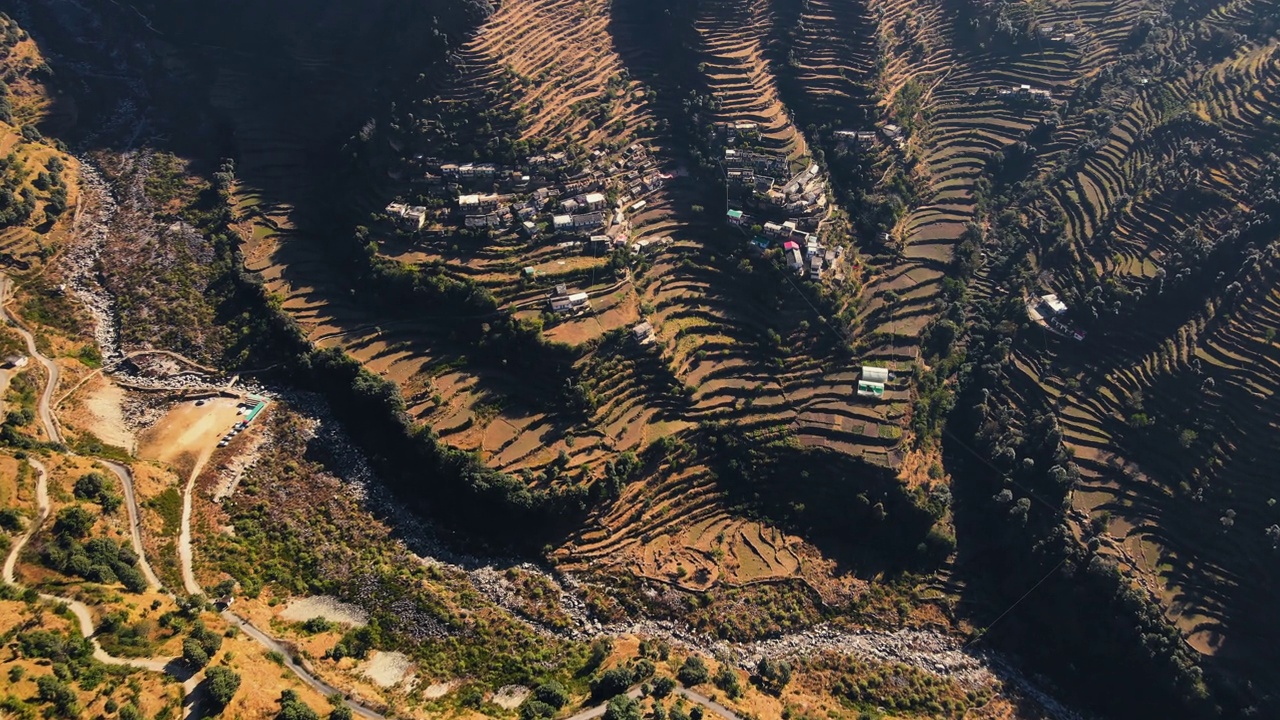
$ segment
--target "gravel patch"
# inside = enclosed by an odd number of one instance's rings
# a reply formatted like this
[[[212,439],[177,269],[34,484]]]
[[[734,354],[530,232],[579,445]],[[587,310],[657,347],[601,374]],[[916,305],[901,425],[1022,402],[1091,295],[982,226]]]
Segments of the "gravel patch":
[[[317,617],[321,617],[329,621],[354,626],[362,626],[368,623],[368,615],[359,607],[342,602],[331,596],[314,596],[302,598],[295,598],[279,613],[279,617],[287,621],[302,622]]]
[[[492,698],[492,702],[502,708],[508,710],[512,710],[518,707],[528,698],[531,693],[530,689],[524,686],[518,685],[507,685],[498,689]]]
[[[395,686],[403,680],[411,668],[412,664],[408,657],[402,653],[377,651],[371,657],[361,672],[365,676],[381,687],[387,688]]]

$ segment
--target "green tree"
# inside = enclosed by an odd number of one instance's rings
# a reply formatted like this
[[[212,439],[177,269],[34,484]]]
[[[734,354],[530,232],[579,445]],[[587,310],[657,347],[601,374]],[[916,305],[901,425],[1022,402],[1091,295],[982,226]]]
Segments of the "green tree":
[[[593,695],[598,698],[608,698],[626,692],[635,681],[635,676],[629,668],[617,667],[606,671],[597,678],[592,687]]]
[[[557,710],[562,708],[568,703],[570,698],[567,690],[564,685],[554,679],[541,684],[534,690],[533,697],[536,700],[546,704]]]
[[[774,695],[779,695],[784,687],[790,682],[792,675],[792,667],[785,661],[762,658],[758,664],[756,670],[755,681],[764,691]]]
[[[240,686],[241,678],[238,674],[228,668],[221,666],[213,666],[206,671],[206,679],[208,694],[215,708],[220,711],[227,706]]]
[[[714,684],[721,690],[731,699],[739,697],[742,693],[740,682],[737,673],[727,665],[722,665],[714,677]]]
[[[88,535],[94,523],[94,517],[87,511],[80,507],[76,506],[62,509],[58,514],[54,526],[54,534],[77,538],[82,538]]]
[[[209,663],[210,657],[201,643],[196,639],[192,637],[184,638],[182,645],[182,656],[184,661],[191,667],[197,669],[203,668]]]
[[[676,683],[671,677],[661,676],[654,679],[652,690],[652,695],[659,699],[664,698],[671,694],[675,689]]]
[[[642,720],[642,712],[638,701],[626,695],[619,695],[612,698],[608,703],[603,718],[607,720]]]
[[[318,714],[299,699],[296,693],[292,690],[283,690],[279,699],[280,709],[275,720],[319,720]]]
[[[344,703],[336,706],[331,712],[329,716],[329,720],[353,720],[353,712],[351,707]]]
[[[677,674],[678,680],[684,685],[690,687],[705,683],[710,679],[710,672],[705,662],[700,658],[696,656],[690,656],[682,665]]]

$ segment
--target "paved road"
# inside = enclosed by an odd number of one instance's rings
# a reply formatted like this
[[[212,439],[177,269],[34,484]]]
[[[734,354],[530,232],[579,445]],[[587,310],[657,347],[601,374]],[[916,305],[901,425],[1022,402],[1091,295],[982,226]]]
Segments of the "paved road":
[[[140,524],[140,513],[135,494],[132,471],[126,466],[112,461],[100,459],[98,461],[114,473],[120,480],[124,490],[125,502],[131,534],[131,540],[141,571],[150,587],[159,588],[161,583],[146,558]]]
[[[105,664],[134,667],[173,674],[183,680],[189,679],[190,673],[181,668],[172,658],[118,658],[107,653],[94,637],[96,633],[90,609],[81,602],[42,593],[41,598],[48,601],[67,605],[77,619],[81,634],[91,642],[95,659]],[[40,461],[29,457],[28,462],[37,473],[36,494],[38,516],[14,543],[3,567],[3,581],[16,586],[15,573],[17,559],[33,535],[48,519],[51,509],[47,489],[47,469]]]
[[[715,702],[705,695],[683,687],[676,687],[674,693],[706,708],[728,720],[744,720],[723,705]],[[603,716],[607,708],[607,702],[584,710],[566,719],[567,720],[592,720]],[[630,697],[638,699],[641,695],[641,691],[637,688],[631,690],[626,694]]]
[[[183,665],[169,658],[117,658],[106,653],[94,638],[95,630],[89,608],[79,601],[48,595],[40,595],[46,600],[66,604],[77,617],[81,632],[93,645],[95,658],[106,664],[131,666],[171,674],[184,682],[190,719],[202,717],[195,679]],[[0,309],[26,341],[30,355],[45,367],[48,378],[38,404],[39,417],[50,439],[61,444],[62,437],[51,407],[53,393],[60,377],[56,363],[39,353],[32,336],[5,307],[12,287],[10,278],[0,272]],[[279,652],[286,657],[286,665],[307,685],[326,695],[338,694],[338,690],[313,675],[296,663],[283,645],[242,618],[228,611],[222,614],[268,650]],[[132,539],[144,576],[157,588],[160,584],[145,557],[131,473],[126,466],[95,457],[119,477],[125,490]],[[14,571],[18,556],[38,527],[47,520],[50,509],[47,492],[47,476],[44,466],[37,460],[28,458],[38,475],[37,494],[39,517],[15,543],[4,563],[3,580],[14,585]],[[184,553],[180,552],[184,585],[192,595],[202,592],[191,571],[190,540],[191,497],[195,479],[209,456],[205,453],[194,468],[185,492],[182,528]],[[370,720],[386,720],[385,716],[354,700],[349,700],[353,711]]]
[[[348,704],[356,714],[371,720],[386,720],[385,716],[362,704],[360,699],[348,695],[313,675],[294,660],[292,652],[285,646],[274,638],[260,630],[246,619],[228,610],[221,615],[230,623],[238,627],[246,634],[268,649],[279,653],[284,656],[286,666],[291,670],[306,684],[324,696],[343,695],[347,698]]]
[[[51,409],[52,396],[59,381],[60,371],[55,362],[41,354],[37,348],[34,337],[8,310],[7,306],[12,288],[12,280],[7,276],[0,273],[0,305],[6,317],[25,340],[30,357],[36,359],[45,369],[48,379],[42,393],[38,407],[38,415],[48,437],[51,442],[62,443],[62,437]]]

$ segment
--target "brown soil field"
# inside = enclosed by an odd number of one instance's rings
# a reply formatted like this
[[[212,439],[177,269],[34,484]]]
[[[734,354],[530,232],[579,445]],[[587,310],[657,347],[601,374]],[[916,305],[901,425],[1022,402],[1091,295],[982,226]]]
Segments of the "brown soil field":
[[[208,457],[216,448],[220,438],[228,432],[241,416],[237,414],[238,400],[226,398],[211,398],[201,406],[197,406],[194,401],[183,402],[176,405],[160,420],[138,438],[138,457],[174,465],[183,455],[203,459]]]

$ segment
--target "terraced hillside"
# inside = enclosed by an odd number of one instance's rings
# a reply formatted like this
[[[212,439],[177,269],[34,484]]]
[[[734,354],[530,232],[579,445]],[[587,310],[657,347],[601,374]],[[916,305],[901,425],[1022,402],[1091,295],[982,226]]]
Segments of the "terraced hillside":
[[[247,278],[275,310],[273,330],[298,342],[298,377],[331,390],[411,504],[436,511],[453,529],[489,517],[486,536],[530,548],[578,579],[591,610],[609,618],[668,617],[738,640],[826,621],[886,626],[934,625],[1012,650],[1102,713],[1202,717],[1267,713],[1278,629],[1266,610],[1280,519],[1273,516],[1275,286],[1277,37],[1269,1],[1160,3],[1153,0],[1008,2],[513,0],[470,4],[454,19],[445,5],[376,3],[344,48],[340,6],[330,0],[306,28],[275,5],[238,53],[205,48],[185,54],[184,79],[207,96],[236,163],[229,187]],[[193,32],[191,17],[144,2],[171,32]],[[387,40],[375,30],[391,20],[405,26]]]
[[[11,267],[26,268],[53,254],[61,243],[69,227],[78,198],[76,161],[41,135],[40,127],[65,119],[65,113],[70,112],[65,103],[55,107],[52,90],[46,84],[52,74],[34,41],[9,17],[0,13],[0,154],[3,158],[0,174],[4,178],[0,195],[0,258]]]

